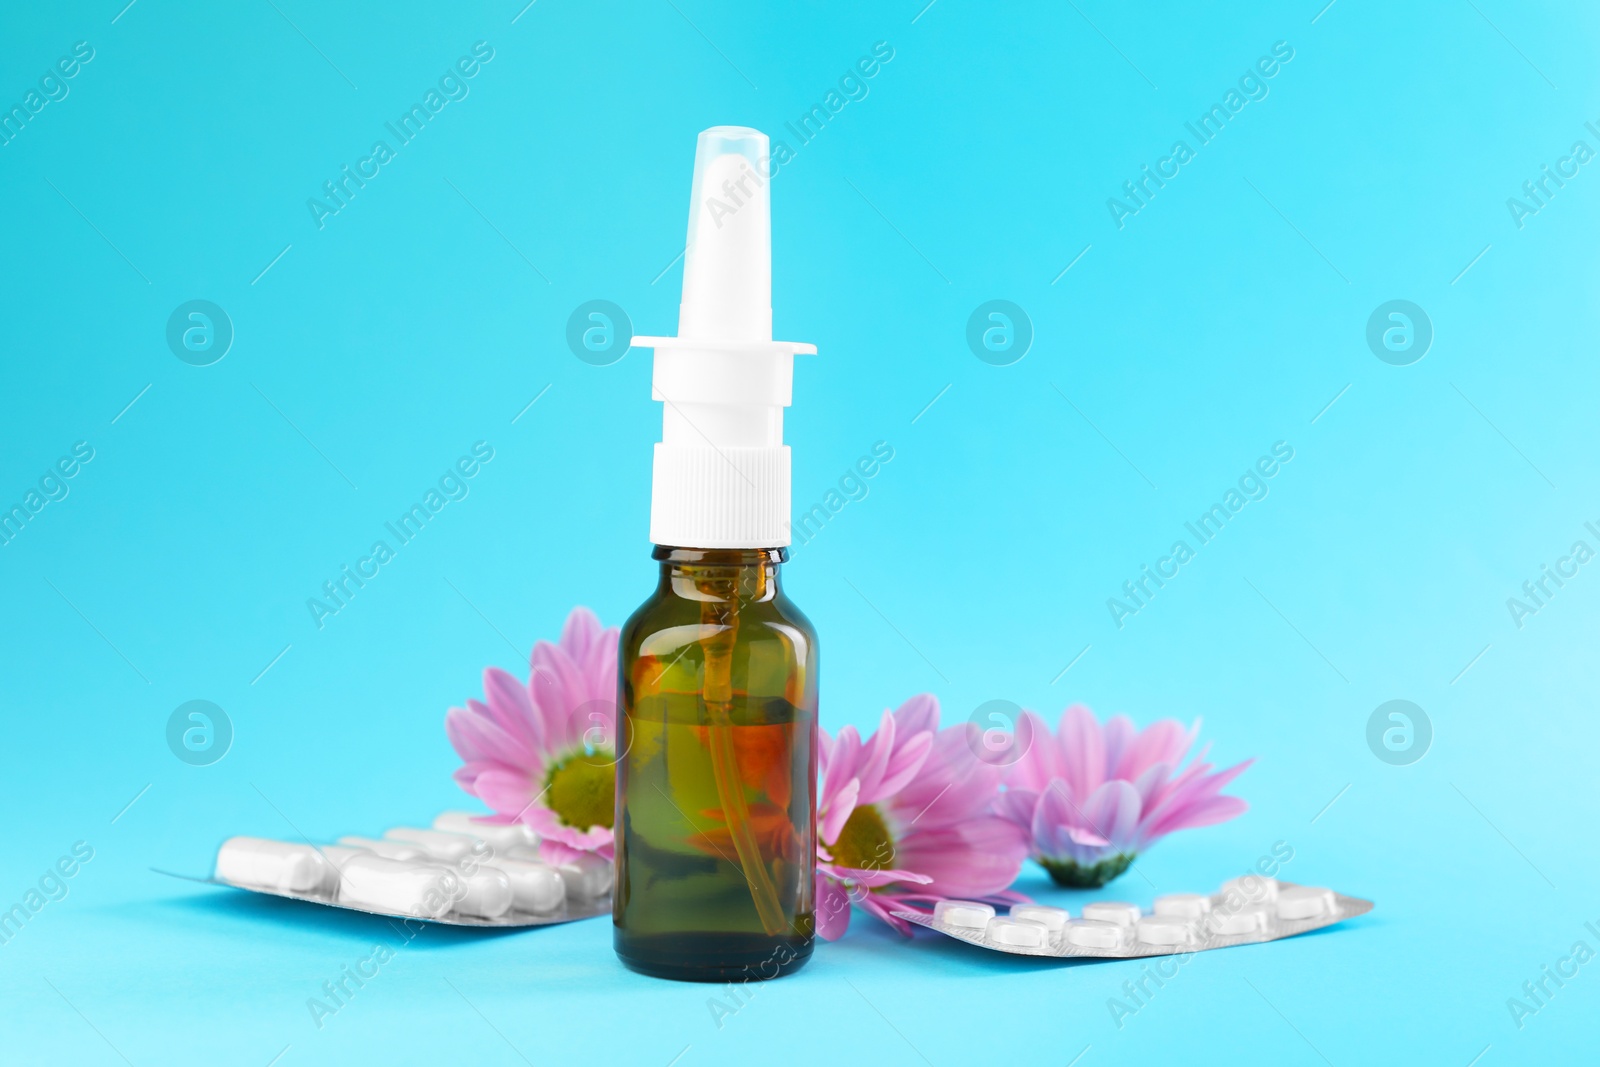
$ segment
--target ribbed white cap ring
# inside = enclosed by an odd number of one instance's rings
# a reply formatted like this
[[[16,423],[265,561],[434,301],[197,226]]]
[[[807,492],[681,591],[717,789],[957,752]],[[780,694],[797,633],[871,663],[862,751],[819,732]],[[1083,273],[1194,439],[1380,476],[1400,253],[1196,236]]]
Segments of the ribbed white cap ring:
[[[775,448],[669,446],[657,443],[654,456],[650,538],[654,544],[682,547],[713,548],[754,548],[787,546],[790,542],[788,526],[790,499],[790,450],[786,445]]]

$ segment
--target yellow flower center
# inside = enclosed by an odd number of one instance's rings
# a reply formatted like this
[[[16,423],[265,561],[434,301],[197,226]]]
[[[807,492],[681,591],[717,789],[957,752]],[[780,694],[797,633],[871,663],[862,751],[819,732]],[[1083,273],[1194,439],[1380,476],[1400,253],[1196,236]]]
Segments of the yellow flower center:
[[[835,862],[841,866],[864,870],[883,870],[893,868],[895,857],[894,840],[882,815],[874,805],[866,804],[856,807],[842,828],[837,839],[829,848]]]
[[[580,830],[587,830],[596,825],[612,828],[614,820],[615,780],[615,767],[607,752],[597,752],[592,755],[579,753],[556,765],[547,775],[545,803],[565,825]]]

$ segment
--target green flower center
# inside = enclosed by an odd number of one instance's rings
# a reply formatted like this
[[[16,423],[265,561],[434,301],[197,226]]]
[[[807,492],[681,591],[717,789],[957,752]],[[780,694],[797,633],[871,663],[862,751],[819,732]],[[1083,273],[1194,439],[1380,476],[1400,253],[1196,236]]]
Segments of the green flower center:
[[[895,857],[894,840],[882,815],[874,805],[858,805],[845,823],[836,840],[829,848],[835,863],[845,867],[866,870],[883,870],[893,868]]]
[[[592,755],[579,753],[557,764],[547,775],[545,803],[565,825],[580,830],[587,830],[596,825],[612,828],[614,820],[615,782],[615,767],[608,753],[597,752]]]
[[[1113,854],[1092,865],[1081,865],[1071,859],[1059,860],[1037,857],[1038,862],[1043,866],[1058,885],[1070,888],[1101,888],[1125,872],[1137,856],[1134,852]]]

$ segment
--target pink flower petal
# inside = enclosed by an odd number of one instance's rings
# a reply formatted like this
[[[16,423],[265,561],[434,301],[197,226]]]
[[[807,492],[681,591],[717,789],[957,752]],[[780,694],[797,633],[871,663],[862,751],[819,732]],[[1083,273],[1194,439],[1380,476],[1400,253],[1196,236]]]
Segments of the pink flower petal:
[[[879,728],[870,741],[863,745],[861,765],[856,774],[861,784],[860,795],[869,803],[881,796],[879,788],[894,749],[895,739],[895,720],[892,713],[886,710],[880,720]]]
[[[1168,834],[1181,829],[1189,829],[1212,825],[1232,819],[1248,809],[1248,804],[1241,798],[1230,796],[1217,796],[1207,798],[1174,811],[1157,820],[1147,829],[1141,829],[1142,848]]]
[[[1100,726],[1088,709],[1081,705],[1073,705],[1063,713],[1060,726],[1060,740],[1063,759],[1064,777],[1072,787],[1073,796],[1086,797],[1094,793],[1104,780],[1106,771],[1104,741]]]
[[[842,937],[849,925],[851,916],[851,903],[849,895],[844,887],[818,871],[815,877],[815,911],[818,935],[829,942]]]
[[[1168,779],[1172,768],[1165,763],[1158,762],[1145,769],[1132,784],[1140,795],[1142,808],[1147,811],[1154,807],[1161,797],[1169,790]]]
[[[1120,770],[1122,758],[1137,736],[1138,732],[1129,718],[1121,714],[1110,717],[1103,729],[1103,740],[1107,772],[1107,777],[1120,777],[1129,778],[1133,775],[1122,774]]]
[[[999,795],[994,806],[995,813],[1025,829],[1031,828],[1034,814],[1040,799],[1040,793],[1034,790],[1013,787],[1009,788]]]
[[[491,667],[484,671],[484,689],[489,717],[505,732],[525,742],[529,750],[540,748],[542,742],[543,724],[524,685],[504,671]]]
[[[940,709],[938,700],[931,694],[923,693],[912,697],[903,703],[894,713],[897,729],[902,737],[909,737],[919,733],[936,731],[939,727]]]
[[[466,709],[451,707],[446,714],[445,725],[447,737],[459,756],[465,761],[478,761],[491,759],[495,754],[481,743],[478,733],[473,727],[473,721],[477,716],[470,706]]]
[[[529,692],[544,721],[546,731],[543,743],[547,750],[557,753],[575,748],[579,740],[570,731],[572,714],[589,701],[592,685],[584,680],[580,670],[563,649],[545,642],[536,644],[532,657],[533,666],[529,682]]]
[[[819,726],[817,730],[818,760],[818,772],[819,780],[825,780],[827,776],[830,758],[834,743],[832,736],[823,728]]]
[[[1008,785],[1026,788],[1036,792],[1043,791],[1053,777],[1060,777],[1063,772],[1058,750],[1048,725],[1035,712],[1024,710],[1018,723],[1018,733],[1030,738],[1029,747],[1008,770],[1006,777]]]
[[[833,743],[827,776],[819,792],[818,805],[819,813],[832,808],[835,794],[849,782],[857,779],[860,760],[861,747],[858,733],[853,726],[845,726]],[[856,788],[859,793],[859,781]]]
[[[1114,849],[1121,851],[1128,847],[1134,839],[1139,823],[1142,806],[1138,792],[1129,782],[1114,779],[1103,784],[1085,803],[1083,813],[1090,828]]]
[[[860,784],[858,779],[850,778],[830,800],[819,826],[820,839],[829,844],[836,842],[845,824],[857,806],[857,800]]]
[[[936,734],[924,731],[904,740],[892,757],[877,788],[878,793],[883,796],[892,796],[902,791],[922,770],[933,747]]]
[[[528,777],[517,771],[499,765],[485,770],[477,776],[475,783],[476,796],[498,813],[516,816],[525,811],[543,787],[542,783],[536,786]]]
[[[1032,836],[1034,851],[1046,858],[1062,858],[1070,855],[1071,835],[1062,832],[1068,828],[1082,826],[1083,820],[1067,795],[1062,780],[1056,777],[1038,797],[1029,828]]]
[[[896,854],[896,866],[930,876],[929,890],[950,897],[969,898],[1003,891],[1015,880],[1028,853],[1028,836],[1023,830],[1007,820],[991,815],[977,815],[959,824],[924,832],[920,827],[901,842]]]
[[[906,825],[922,829],[932,829],[990,810],[1005,769],[980,762],[968,744],[966,723],[940,730],[921,772],[890,802],[881,804]]]
[[[881,870],[852,868],[831,864],[828,869],[830,874],[842,880],[864,887],[874,888],[900,883],[925,885],[934,881],[931,876],[908,870],[894,869]]]
[[[525,742],[497,726],[489,716],[472,710],[469,703],[469,710],[453,709],[447,713],[446,724],[447,735],[459,754],[468,759],[492,759],[510,766],[526,767],[536,762],[533,753]]]
[[[1152,724],[1137,735],[1122,757],[1113,777],[1132,780],[1136,778],[1150,765],[1161,761],[1173,766],[1181,764],[1189,743],[1189,734],[1177,720],[1167,719]]]
[[[504,765],[492,760],[468,760],[453,773],[453,777],[463,790],[472,795],[477,796],[475,785],[476,779],[484,772],[492,769],[505,770]]]
[[[564,624],[559,643],[566,649],[574,662],[581,664],[586,663],[600,650],[604,631],[598,619],[589,608],[578,606],[573,609]]]
[[[1146,813],[1141,823],[1140,837],[1149,843],[1176,830],[1209,825],[1231,818],[1245,810],[1244,802],[1235,798],[1219,798],[1216,794],[1250,765],[1254,760],[1247,760],[1222,772],[1186,783],[1185,789],[1172,791],[1158,809]],[[1232,809],[1226,805],[1212,806],[1215,800],[1237,801],[1239,807]],[[1232,811],[1219,817],[1216,813]]]

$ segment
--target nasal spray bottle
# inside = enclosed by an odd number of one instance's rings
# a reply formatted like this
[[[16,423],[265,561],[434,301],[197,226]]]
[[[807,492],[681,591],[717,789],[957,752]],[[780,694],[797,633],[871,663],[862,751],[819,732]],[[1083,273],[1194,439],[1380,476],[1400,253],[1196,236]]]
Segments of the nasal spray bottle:
[[[683,980],[732,981],[773,978],[800,968],[813,951],[814,911],[818,650],[813,626],[780,589],[779,572],[789,545],[790,453],[782,438],[784,408],[791,404],[793,358],[816,347],[772,340],[768,137],[749,127],[715,127],[699,134],[692,187],[678,337],[633,337],[633,346],[655,349],[652,398],[664,402],[662,441],[655,446],[650,531],[661,573],[656,591],[628,620],[621,632],[614,930],[616,952],[628,967],[647,974]]]

